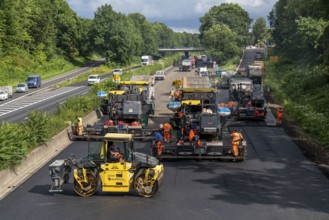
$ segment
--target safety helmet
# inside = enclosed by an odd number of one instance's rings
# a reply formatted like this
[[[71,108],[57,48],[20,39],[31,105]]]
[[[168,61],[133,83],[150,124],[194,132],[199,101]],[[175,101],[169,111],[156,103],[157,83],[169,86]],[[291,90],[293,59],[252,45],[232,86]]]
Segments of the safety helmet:
[[[163,124],[161,124],[158,126],[162,129],[163,128]]]

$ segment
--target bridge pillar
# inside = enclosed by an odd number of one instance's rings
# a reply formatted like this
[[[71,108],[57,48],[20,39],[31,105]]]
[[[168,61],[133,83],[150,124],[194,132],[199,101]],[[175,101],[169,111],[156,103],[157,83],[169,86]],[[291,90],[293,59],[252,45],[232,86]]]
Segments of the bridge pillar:
[[[185,58],[189,58],[189,51],[184,51]]]

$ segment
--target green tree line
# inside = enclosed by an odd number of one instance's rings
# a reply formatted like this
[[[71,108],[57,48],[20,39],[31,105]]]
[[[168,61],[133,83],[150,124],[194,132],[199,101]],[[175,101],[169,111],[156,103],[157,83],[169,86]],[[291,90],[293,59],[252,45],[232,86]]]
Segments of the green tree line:
[[[84,19],[79,17],[69,6],[65,0],[1,0],[0,5],[0,84],[13,84],[19,81],[25,81],[26,75],[33,73],[39,73],[45,77],[49,77],[72,68],[83,58],[87,58],[94,54],[104,57],[114,65],[121,65],[128,64],[133,61],[135,57],[139,57],[144,54],[157,54],[158,47],[199,46],[198,34],[182,33],[176,33],[164,24],[159,22],[149,23],[142,14],[136,13],[126,15],[114,11],[110,5],[104,5],[98,8],[93,19]]]

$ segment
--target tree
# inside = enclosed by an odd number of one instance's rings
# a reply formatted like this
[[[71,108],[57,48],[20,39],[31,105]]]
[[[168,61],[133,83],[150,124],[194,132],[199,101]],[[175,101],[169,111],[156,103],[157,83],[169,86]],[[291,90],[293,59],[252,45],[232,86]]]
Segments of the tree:
[[[174,32],[164,24],[159,22],[156,22],[152,24],[155,31],[156,36],[156,40],[158,43],[158,47],[161,48],[168,48],[176,46],[175,43],[174,36]]]
[[[248,13],[237,4],[228,3],[224,3],[218,6],[213,6],[204,16],[200,18],[201,25],[199,29],[200,31],[200,38],[203,42],[203,36],[205,31],[209,30],[213,25],[218,24],[224,24],[228,26],[232,31],[236,33],[238,46],[245,46],[248,40],[250,24],[251,24],[252,20],[249,16]]]
[[[155,54],[157,49],[157,45],[155,36],[155,32],[152,26],[146,19],[144,15],[137,13],[133,13],[128,15],[128,19],[132,22],[136,29],[135,35],[140,35],[142,40],[141,50],[139,54],[139,55],[146,54]]]
[[[323,59],[326,60],[329,55],[329,50],[327,46],[329,42],[329,31],[326,25],[329,19],[329,4],[323,0],[311,0],[307,1],[291,0],[279,0],[274,6],[269,15],[270,26],[272,30],[272,36],[278,49],[281,49],[281,52],[293,60],[303,57],[314,61]]]
[[[240,49],[237,45],[237,36],[235,32],[230,29],[227,25],[223,24],[216,24],[211,27],[211,28],[204,32],[204,45],[206,49],[206,53],[208,54],[216,60],[220,60],[224,61],[234,57],[234,56],[239,55],[239,54],[241,50]]]
[[[252,33],[254,41],[253,44],[256,44],[260,42],[264,42],[264,39],[266,35],[267,29],[266,25],[266,21],[265,18],[261,17],[262,18],[257,18],[252,26]]]
[[[127,18],[124,14],[118,13],[113,10],[111,5],[106,4],[98,8],[95,13],[95,17],[93,23],[91,33],[92,42],[97,52],[105,56],[108,61],[112,62],[112,61],[120,63],[129,63],[133,57],[136,53],[136,44],[141,45],[141,38],[133,36],[135,30],[133,25]]]

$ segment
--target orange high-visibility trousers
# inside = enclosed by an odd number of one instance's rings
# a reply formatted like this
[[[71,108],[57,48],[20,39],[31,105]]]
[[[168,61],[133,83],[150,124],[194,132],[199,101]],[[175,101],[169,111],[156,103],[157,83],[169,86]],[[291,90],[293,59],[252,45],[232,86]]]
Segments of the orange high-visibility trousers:
[[[234,156],[238,156],[239,153],[238,148],[239,142],[234,142],[236,141],[232,142],[232,148]]]
[[[166,142],[170,142],[171,138],[171,134],[170,131],[164,131],[164,141]]]
[[[277,115],[277,125],[281,125],[282,123],[283,113],[281,112],[280,111]]]
[[[157,141],[156,145],[157,143],[157,154],[160,155],[162,154],[162,148],[163,150],[162,142],[161,141]]]

